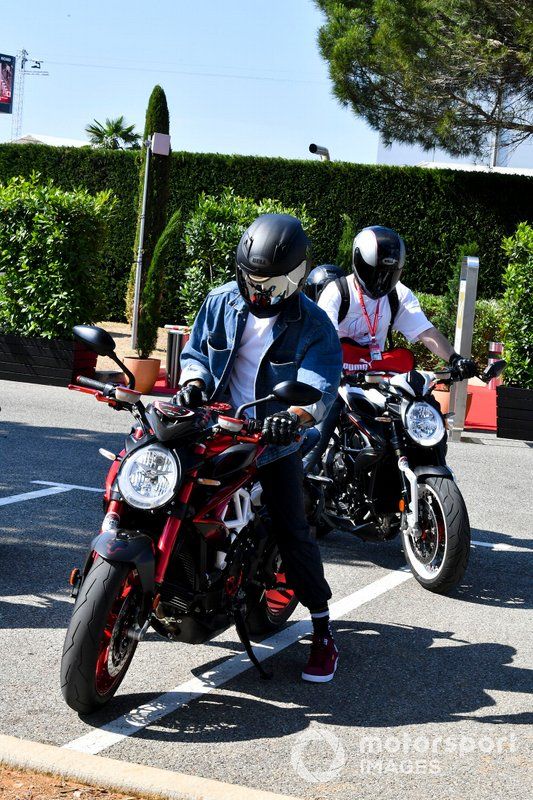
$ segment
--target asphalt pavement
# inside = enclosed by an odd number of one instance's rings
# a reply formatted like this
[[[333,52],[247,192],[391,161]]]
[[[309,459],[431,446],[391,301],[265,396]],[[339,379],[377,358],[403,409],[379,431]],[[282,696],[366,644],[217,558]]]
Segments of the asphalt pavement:
[[[531,654],[533,518],[533,450],[529,444],[469,433],[467,442],[450,445],[449,460],[467,502],[475,544],[463,583],[450,597],[432,596],[401,570],[405,564],[399,542],[369,544],[336,532],[323,541],[322,552],[338,618],[334,624],[341,655],[336,679],[328,685],[307,685],[298,679],[308,643],[297,636],[308,627],[301,607],[282,636],[261,649],[276,673],[272,681],[263,681],[242,663],[241,647],[233,630],[202,646],[168,643],[152,632],[141,645],[115,700],[103,711],[82,720],[64,704],[59,688],[59,663],[65,630],[71,611],[67,581],[71,568],[80,563],[101,518],[101,488],[108,464],[97,449],[118,450],[132,420],[83,395],[52,387],[0,381],[0,683],[2,690],[0,729],[2,733],[263,789],[312,798],[523,798],[531,797],[531,743],[528,725],[533,720]]]

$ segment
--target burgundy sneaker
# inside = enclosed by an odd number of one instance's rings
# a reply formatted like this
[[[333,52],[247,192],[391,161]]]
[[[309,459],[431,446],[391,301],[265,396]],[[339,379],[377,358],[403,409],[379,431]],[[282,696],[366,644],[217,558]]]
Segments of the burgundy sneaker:
[[[312,640],[310,656],[307,664],[301,675],[302,679],[312,682],[330,682],[333,678],[337,667],[338,657],[338,650],[332,637],[324,637],[314,634]]]

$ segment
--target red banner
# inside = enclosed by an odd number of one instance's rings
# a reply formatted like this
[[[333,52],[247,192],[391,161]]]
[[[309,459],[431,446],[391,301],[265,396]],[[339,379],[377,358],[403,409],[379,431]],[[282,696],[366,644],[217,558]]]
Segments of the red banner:
[[[0,54],[0,113],[12,113],[14,86],[15,65],[16,61],[15,56]]]

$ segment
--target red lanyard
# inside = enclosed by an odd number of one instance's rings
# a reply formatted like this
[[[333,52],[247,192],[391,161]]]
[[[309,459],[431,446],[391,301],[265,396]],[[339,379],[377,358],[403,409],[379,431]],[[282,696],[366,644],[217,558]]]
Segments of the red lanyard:
[[[363,314],[372,342],[376,342],[376,333],[378,322],[379,311],[380,305],[380,300],[378,300],[375,312],[374,317],[373,323],[371,323],[366,307],[362,291],[360,286],[357,286],[359,300]]]

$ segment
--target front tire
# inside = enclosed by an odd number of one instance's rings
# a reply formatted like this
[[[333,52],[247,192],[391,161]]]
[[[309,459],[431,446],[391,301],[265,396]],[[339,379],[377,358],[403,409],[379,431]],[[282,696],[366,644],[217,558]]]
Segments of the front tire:
[[[81,586],[66,635],[61,664],[61,690],[68,705],[80,714],[89,714],[106,704],[115,694],[126,673],[137,646],[137,641],[127,634],[137,620],[142,601],[142,593],[136,569],[130,564],[109,562],[97,557]]]
[[[416,580],[427,590],[444,595],[452,590],[463,578],[468,562],[470,550],[470,527],[467,510],[462,495],[452,478],[426,477],[419,480],[419,520],[422,531],[422,538],[416,542],[406,531],[402,531],[403,550],[408,564]]]

